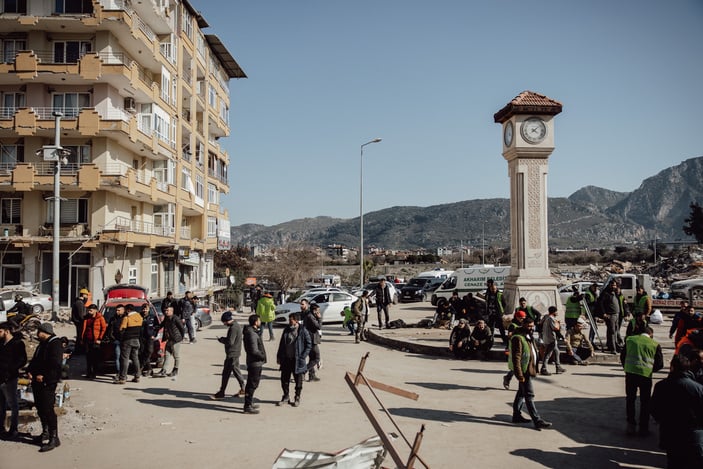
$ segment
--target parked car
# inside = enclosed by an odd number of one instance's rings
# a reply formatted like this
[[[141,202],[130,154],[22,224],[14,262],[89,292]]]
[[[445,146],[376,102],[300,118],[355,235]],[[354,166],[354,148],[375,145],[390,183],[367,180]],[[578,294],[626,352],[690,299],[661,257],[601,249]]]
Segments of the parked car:
[[[444,282],[444,278],[424,277],[414,277],[400,290],[400,302],[426,301],[437,288]]]
[[[695,301],[703,301],[703,278],[695,278],[691,279],[672,282],[670,286],[671,297],[674,298],[689,299]]]
[[[2,299],[6,308],[9,309],[13,307],[15,303],[14,297],[18,294],[22,295],[24,302],[30,305],[31,309],[34,314],[40,314],[46,311],[51,311],[52,307],[52,299],[50,295],[39,293],[26,289],[12,287],[4,288],[0,292],[0,299]]]
[[[574,283],[563,286],[559,288],[559,294],[562,305],[566,305],[567,300],[573,293],[573,287],[576,286],[580,294],[584,294],[589,289],[590,285],[595,282],[585,281],[574,282]],[[603,286],[603,282],[596,282],[598,286],[597,294],[599,294]]]
[[[196,330],[199,330],[203,327],[209,327],[212,323],[211,309],[209,306],[205,306],[197,305],[195,314]],[[161,315],[162,306],[162,302],[164,298],[155,298],[150,300],[152,304]]]
[[[348,306],[350,307],[353,302],[357,299],[354,295],[340,291],[331,291],[329,292],[315,292],[303,295],[298,300],[298,302],[285,303],[276,307],[274,324],[284,325],[288,325],[288,318],[291,313],[300,313],[300,307],[299,301],[306,299],[311,303],[315,303],[319,305],[323,323],[343,322],[343,318],[340,313]]]
[[[104,288],[105,301],[102,305],[100,311],[108,324],[115,315],[117,305],[132,305],[136,311],[141,311],[144,304],[148,304],[152,313],[156,318],[157,325],[162,322],[163,316],[160,309],[156,309],[152,303],[148,300],[147,295],[148,289],[135,285],[130,285],[121,284]],[[157,367],[162,367],[165,354],[165,342],[163,339],[163,331],[159,331],[154,342],[154,351],[151,358],[152,362],[155,362]],[[102,342],[103,361],[107,364],[114,364],[115,359],[113,343],[107,341]]]

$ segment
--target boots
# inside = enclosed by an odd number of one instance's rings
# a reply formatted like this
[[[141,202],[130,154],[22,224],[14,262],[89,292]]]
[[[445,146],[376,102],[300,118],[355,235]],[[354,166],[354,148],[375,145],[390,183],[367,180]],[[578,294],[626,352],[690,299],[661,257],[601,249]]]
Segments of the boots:
[[[33,443],[37,444],[38,445],[43,445],[44,441],[48,441],[49,439],[49,432],[48,428],[49,427],[44,424],[42,424],[42,433],[32,438]]]
[[[310,382],[315,381],[320,381],[320,379],[316,374],[313,367],[313,369],[309,370],[309,380]]]
[[[173,378],[177,377],[178,373],[178,368],[173,368],[173,370],[169,373],[166,375]]]
[[[61,444],[56,430],[53,430],[50,434],[48,443],[43,444],[38,452],[47,452],[52,450],[57,447]]]

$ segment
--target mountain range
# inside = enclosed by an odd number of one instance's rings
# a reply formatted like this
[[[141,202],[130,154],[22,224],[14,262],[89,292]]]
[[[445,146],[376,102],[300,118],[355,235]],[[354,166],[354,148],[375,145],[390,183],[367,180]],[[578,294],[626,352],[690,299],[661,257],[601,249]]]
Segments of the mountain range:
[[[551,247],[591,248],[605,245],[626,244],[656,239],[693,241],[681,231],[685,219],[690,215],[690,202],[703,203],[703,156],[689,159],[644,180],[638,188],[631,192],[618,192],[594,186],[583,187],[567,197],[548,198],[549,243]],[[438,247],[458,247],[462,241],[466,245],[509,246],[509,199],[504,198],[470,200],[426,207],[398,206],[364,214],[364,228],[365,246],[389,249],[425,249],[433,251]],[[293,243],[317,246],[336,245],[359,246],[359,218],[343,219],[322,216],[294,220],[272,226],[245,224],[231,227],[232,244],[239,245],[284,246]]]

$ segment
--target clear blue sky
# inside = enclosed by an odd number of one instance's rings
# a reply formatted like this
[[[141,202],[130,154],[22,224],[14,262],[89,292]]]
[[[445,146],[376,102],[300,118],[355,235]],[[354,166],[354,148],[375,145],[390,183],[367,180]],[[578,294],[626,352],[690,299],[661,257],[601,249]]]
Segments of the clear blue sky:
[[[256,223],[271,225],[298,218],[324,216],[351,218],[359,216],[359,173],[360,145],[378,136],[384,140],[364,149],[364,213],[394,206],[425,206],[474,199],[509,196],[507,165],[501,155],[501,126],[493,122],[493,114],[523,90],[532,90],[562,102],[565,110],[556,118],[556,148],[550,159],[549,196],[567,196],[583,186],[594,185],[617,191],[633,191],[644,179],[691,157],[703,156],[703,0],[476,1],[460,0],[308,0],[191,0],[211,26],[205,31],[219,36],[250,78],[230,81],[232,134],[223,143],[230,156],[230,194],[223,199],[233,225]]]

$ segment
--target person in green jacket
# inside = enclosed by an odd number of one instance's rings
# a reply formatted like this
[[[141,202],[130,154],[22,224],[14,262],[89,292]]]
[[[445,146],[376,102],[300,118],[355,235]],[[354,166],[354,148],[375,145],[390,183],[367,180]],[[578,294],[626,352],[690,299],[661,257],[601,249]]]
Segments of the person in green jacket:
[[[268,327],[269,335],[269,341],[273,341],[275,339],[273,329],[273,322],[275,318],[275,304],[270,292],[265,292],[262,297],[258,300],[256,308],[256,313],[261,322],[261,326],[258,331],[260,337],[263,333],[264,324]]]
[[[644,333],[627,337],[620,359],[625,371],[627,434],[633,436],[636,432],[637,421],[635,417],[635,404],[638,390],[640,397],[639,436],[649,436],[649,420],[650,412],[649,408],[652,386],[652,374],[663,367],[663,359],[661,346],[653,338],[653,329],[647,325]]]

